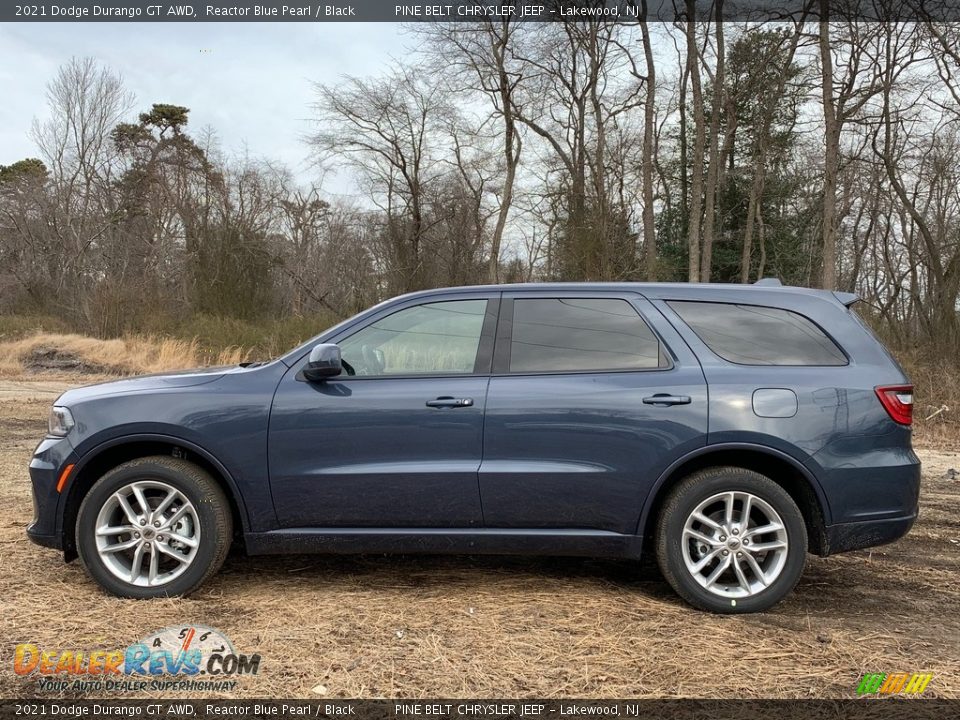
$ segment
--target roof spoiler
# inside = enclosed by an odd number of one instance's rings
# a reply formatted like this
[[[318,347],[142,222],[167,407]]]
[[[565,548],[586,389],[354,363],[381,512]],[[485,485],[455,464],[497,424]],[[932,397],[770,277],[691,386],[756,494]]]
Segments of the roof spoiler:
[[[849,307],[862,299],[855,293],[835,291],[832,293],[837,300],[847,307]],[[753,284],[756,286],[777,287],[781,287],[782,283],[778,278],[772,277],[769,277],[756,280]]]
[[[833,294],[844,306],[849,307],[862,299],[855,293],[834,291]]]

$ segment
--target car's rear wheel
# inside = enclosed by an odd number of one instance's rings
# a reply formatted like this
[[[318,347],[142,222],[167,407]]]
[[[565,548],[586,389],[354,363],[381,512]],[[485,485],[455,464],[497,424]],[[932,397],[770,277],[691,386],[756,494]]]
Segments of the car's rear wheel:
[[[702,470],[682,480],[669,494],[659,516],[656,535],[658,564],[664,576],[679,595],[696,608],[722,613],[741,613],[765,610],[777,603],[792,590],[802,573],[807,545],[806,529],[802,514],[790,495],[772,480],[756,472],[734,467],[721,467]]]
[[[97,481],[85,497],[80,507],[76,529],[76,541],[79,555],[88,573],[109,592],[123,597],[142,598],[184,595],[194,590],[221,567],[229,549],[232,533],[232,521],[228,501],[214,479],[202,469],[182,459],[162,455],[133,460],[114,468]]]

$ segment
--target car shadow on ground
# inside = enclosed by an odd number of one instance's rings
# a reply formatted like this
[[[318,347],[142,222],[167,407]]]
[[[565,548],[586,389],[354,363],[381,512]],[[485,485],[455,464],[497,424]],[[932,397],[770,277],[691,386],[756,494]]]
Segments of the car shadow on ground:
[[[686,608],[664,579],[651,553],[639,561],[569,557],[531,557],[484,555],[309,555],[247,557],[241,552],[233,552],[222,571],[221,582],[248,584],[270,583],[302,588],[351,591],[361,588],[373,591],[379,589],[441,592],[446,591],[521,590],[532,587],[554,587],[569,592],[635,593],[645,600]],[[883,563],[852,555],[827,558],[809,557],[804,573],[791,594],[766,614],[809,620],[809,616],[890,617],[913,615],[920,610],[929,613],[941,605],[948,606],[955,600],[954,592],[918,591],[916,578],[893,578]]]

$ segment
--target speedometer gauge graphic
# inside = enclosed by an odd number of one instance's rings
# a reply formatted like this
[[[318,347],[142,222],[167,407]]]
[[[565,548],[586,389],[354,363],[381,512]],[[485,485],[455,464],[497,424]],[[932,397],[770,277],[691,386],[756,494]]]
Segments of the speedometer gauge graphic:
[[[223,633],[216,629],[205,625],[193,624],[189,625],[167,627],[142,639],[141,642],[149,647],[151,651],[160,651],[165,650],[177,655],[199,650],[204,659],[209,658],[211,654],[218,654],[224,656],[236,654],[232,643]]]

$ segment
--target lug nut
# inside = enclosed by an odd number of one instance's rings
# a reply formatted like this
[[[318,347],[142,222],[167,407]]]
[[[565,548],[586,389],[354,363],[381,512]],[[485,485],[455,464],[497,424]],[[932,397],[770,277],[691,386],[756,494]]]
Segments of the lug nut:
[[[146,525],[146,520],[141,518],[139,522],[141,526]]]
[[[744,546],[745,545],[748,545],[750,541],[749,540],[748,538],[744,538],[742,542]]]
[[[729,551],[724,549],[722,553],[724,557],[725,556],[729,555]]]
[[[162,541],[164,540],[164,536],[160,535],[158,535],[157,538],[158,541]]]
[[[726,536],[722,535],[719,538],[720,541],[722,542],[726,540]]]
[[[733,532],[734,536],[735,535],[739,534],[739,529],[735,528],[734,528],[732,532]]]
[[[151,550],[151,544],[148,540],[145,544],[145,547],[148,551]]]
[[[142,536],[141,535],[139,532],[137,532],[133,534],[136,539],[138,539]]]
[[[742,557],[742,552],[737,552],[736,555],[737,558]]]
[[[160,524],[162,524],[158,521],[156,521],[153,523],[154,527],[160,527]]]

